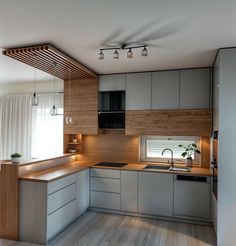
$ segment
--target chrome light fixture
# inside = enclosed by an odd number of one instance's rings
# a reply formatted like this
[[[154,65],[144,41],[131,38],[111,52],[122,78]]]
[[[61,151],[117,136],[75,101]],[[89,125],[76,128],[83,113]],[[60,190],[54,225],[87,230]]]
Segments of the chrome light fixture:
[[[102,49],[100,49],[100,51],[98,55],[98,59],[101,60],[105,59],[104,58],[104,55],[102,51]]]
[[[56,67],[56,63],[54,63],[54,92],[53,101],[53,105],[50,111],[50,115],[53,116],[57,116],[58,115],[58,111],[55,105],[55,97],[56,93],[55,88],[55,79]]]
[[[119,54],[117,50],[118,49],[116,49],[113,54],[113,58],[115,59],[119,59]]]
[[[131,49],[131,47],[127,53],[127,58],[131,59],[132,57],[133,59],[133,54]]]
[[[36,95],[36,70],[35,65],[36,55],[34,55],[34,90],[33,95],[31,99],[31,105],[34,106],[38,106],[38,101],[39,103],[38,97]]]
[[[129,59],[133,58],[133,54],[132,50],[137,49],[143,48],[141,52],[142,57],[147,57],[148,55],[147,45],[145,44],[135,46],[131,46],[125,43],[122,43],[120,47],[105,48],[101,48],[98,54],[98,59],[100,60],[104,60],[104,55],[103,51],[113,50],[113,59],[119,59],[119,54],[118,50],[128,50],[127,54],[127,58]]]
[[[66,117],[66,124],[68,125],[73,123],[73,120],[71,114],[71,71],[72,70],[68,69],[69,75],[69,89],[68,87],[69,91],[69,101],[68,99],[69,103],[69,108],[68,115]]]
[[[148,55],[148,51],[146,47],[147,46],[145,46],[142,51],[141,53],[143,57],[149,56]]]

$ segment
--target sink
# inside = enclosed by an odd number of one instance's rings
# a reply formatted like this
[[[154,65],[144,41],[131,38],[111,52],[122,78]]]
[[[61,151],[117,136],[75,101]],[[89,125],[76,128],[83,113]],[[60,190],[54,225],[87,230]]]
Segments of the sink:
[[[169,169],[169,171],[173,171],[184,172],[189,172],[192,170],[188,167],[173,167]]]
[[[153,164],[149,164],[142,169],[147,169],[162,170],[169,170],[170,168],[169,164],[168,166],[166,165],[159,165]]]

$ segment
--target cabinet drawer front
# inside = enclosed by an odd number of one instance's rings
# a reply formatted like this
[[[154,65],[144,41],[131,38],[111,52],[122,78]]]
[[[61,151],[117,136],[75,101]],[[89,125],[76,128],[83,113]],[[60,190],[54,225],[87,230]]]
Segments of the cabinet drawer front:
[[[48,195],[56,191],[61,189],[74,183],[76,183],[76,174],[71,174],[73,175],[67,176],[65,177],[52,182],[48,184]]]
[[[49,214],[53,212],[76,198],[76,184],[72,184],[72,185],[66,187],[56,192],[55,192],[48,196],[48,201],[47,214]]]
[[[116,179],[104,178],[91,177],[91,190],[96,191],[112,192],[116,193],[120,193],[120,179]]]
[[[60,209],[51,214],[47,217],[47,240],[49,240],[61,231],[73,221],[75,220],[77,215],[76,204],[76,200],[74,200],[72,201]]]
[[[121,179],[120,178],[120,170],[104,169],[92,168],[90,171],[90,176],[99,177],[115,178]]]
[[[91,207],[103,208],[107,209],[120,210],[120,194],[112,193],[97,192],[91,191],[90,194],[91,203]]]

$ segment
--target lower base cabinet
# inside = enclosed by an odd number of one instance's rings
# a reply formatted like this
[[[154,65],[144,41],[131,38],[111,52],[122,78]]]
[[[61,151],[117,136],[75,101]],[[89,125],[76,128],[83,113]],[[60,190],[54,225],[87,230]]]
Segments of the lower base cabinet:
[[[79,216],[86,212],[89,206],[89,169],[85,169],[87,170],[79,171],[81,172],[77,173],[77,206],[78,216]]]
[[[109,209],[116,210],[120,210],[120,190],[121,182],[120,178],[121,176],[121,171],[119,170],[96,168],[91,168],[90,171],[90,206],[96,208]]]
[[[89,206],[89,170],[85,170],[65,177],[49,183],[28,181],[20,180],[20,199],[19,238],[20,240],[39,244],[45,244],[71,223],[78,218],[81,214],[85,212]]]
[[[195,218],[200,219],[204,219],[209,220],[211,216],[210,215],[211,194],[210,177],[199,176],[183,175],[175,175],[174,182],[174,216],[187,217],[194,219]]]
[[[156,215],[161,216],[173,216],[173,174],[156,173],[152,172],[139,172],[138,175],[138,212],[144,214]]]
[[[47,238],[50,239],[54,237],[56,235],[77,218],[77,208],[76,199],[75,199],[53,213],[48,216],[47,219]]]
[[[133,212],[137,213],[138,211],[138,186],[138,172],[134,171],[121,171],[121,210],[124,211],[129,212]]]

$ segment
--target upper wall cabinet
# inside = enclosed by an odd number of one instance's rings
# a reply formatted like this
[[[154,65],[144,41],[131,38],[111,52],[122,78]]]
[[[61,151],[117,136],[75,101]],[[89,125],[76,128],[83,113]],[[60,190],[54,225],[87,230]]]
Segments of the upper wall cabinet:
[[[210,106],[210,88],[211,72],[210,68],[203,68],[201,69],[195,69],[181,70],[180,73],[180,109],[196,109],[209,108]]]
[[[114,75],[100,75],[99,78],[99,91],[119,91],[124,90],[126,89],[125,80],[125,74],[116,74]]]
[[[179,109],[179,102],[180,98],[179,91],[180,86],[179,79],[179,72],[180,71],[177,70],[173,71],[167,71],[153,72],[152,75],[152,109]]]
[[[75,80],[71,81],[71,115],[73,119],[73,123],[69,125],[65,124],[64,127],[64,134],[97,134],[98,132],[98,82],[95,78],[90,80],[86,79],[84,80]],[[68,113],[69,107],[69,90],[68,81],[64,81],[64,112],[65,118]]]
[[[151,108],[151,73],[132,73],[126,75],[126,110],[150,110]]]

